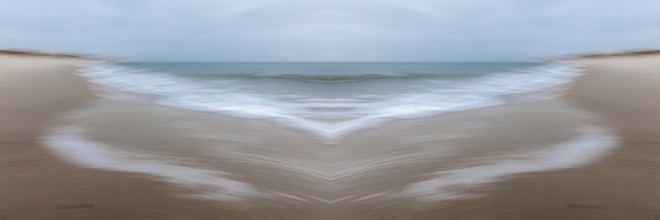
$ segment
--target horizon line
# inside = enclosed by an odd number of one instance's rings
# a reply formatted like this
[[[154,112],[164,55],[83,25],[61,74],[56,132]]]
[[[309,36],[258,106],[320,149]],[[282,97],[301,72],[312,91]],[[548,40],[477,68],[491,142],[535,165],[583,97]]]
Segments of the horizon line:
[[[126,60],[118,59],[114,62],[133,63],[535,63],[548,62],[543,60],[521,60],[499,61],[196,61],[174,60]]]

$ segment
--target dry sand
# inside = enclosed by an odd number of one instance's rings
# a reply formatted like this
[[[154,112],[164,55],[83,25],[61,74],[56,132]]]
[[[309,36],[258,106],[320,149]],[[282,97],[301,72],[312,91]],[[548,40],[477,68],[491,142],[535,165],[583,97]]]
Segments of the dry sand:
[[[0,220],[47,219],[300,219],[308,220],[343,219],[660,219],[660,213],[660,158],[660,103],[655,100],[660,94],[660,57],[652,56],[605,58],[588,60],[587,74],[574,83],[565,99],[526,103],[422,119],[399,121],[349,137],[338,145],[324,145],[315,139],[263,121],[232,118],[142,104],[95,98],[85,80],[74,74],[75,59],[1,56],[0,61],[0,207]],[[503,161],[521,161],[516,155],[544,146],[563,143],[575,137],[569,130],[586,123],[613,128],[620,141],[616,148],[579,166],[532,169],[544,163],[542,154],[527,164],[529,170],[486,179],[472,178],[462,182],[455,178],[440,179],[449,185],[436,184],[431,194],[457,199],[452,200],[431,198],[411,185],[436,178],[433,173],[481,166],[474,163],[499,164]],[[150,156],[126,160],[116,168],[83,166],[43,147],[42,137],[58,126],[73,125],[92,128],[87,135],[102,143],[128,151],[146,153]],[[151,161],[155,164],[171,160],[170,167],[220,171],[228,173],[213,178],[218,183],[243,183],[255,188],[259,196],[250,195],[250,190],[234,192],[235,201],[212,195],[223,186],[196,182],[191,186],[177,177],[149,174],[160,170],[139,170],[136,161]],[[221,156],[209,154],[208,149],[220,150]],[[263,160],[279,158],[267,164]]]

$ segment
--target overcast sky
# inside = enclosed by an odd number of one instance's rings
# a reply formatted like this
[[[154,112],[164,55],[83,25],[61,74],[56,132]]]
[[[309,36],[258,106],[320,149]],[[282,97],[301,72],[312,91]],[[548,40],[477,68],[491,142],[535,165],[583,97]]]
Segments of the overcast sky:
[[[583,52],[660,47],[660,1],[654,0],[362,0],[86,0],[0,0],[0,47],[74,52],[153,61],[512,61]]]

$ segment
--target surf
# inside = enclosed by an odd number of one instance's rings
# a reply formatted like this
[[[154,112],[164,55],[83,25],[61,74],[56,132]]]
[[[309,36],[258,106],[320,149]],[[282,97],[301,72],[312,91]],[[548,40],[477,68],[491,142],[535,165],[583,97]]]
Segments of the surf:
[[[254,66],[264,65],[262,72],[249,65],[227,68],[220,64],[195,70],[192,64],[167,64],[172,67],[157,69],[158,65],[147,65],[135,66],[107,63],[94,63],[82,67],[82,74],[107,90],[101,92],[106,98],[119,99],[127,101],[149,101],[161,105],[237,117],[270,120],[283,126],[314,135],[328,142],[336,141],[347,135],[397,119],[419,118],[501,105],[510,102],[508,96],[525,94],[525,100],[537,100],[551,97],[555,91],[549,91],[569,82],[579,74],[579,67],[564,63],[555,63],[520,66],[512,65],[508,68],[479,67],[486,64],[462,64],[477,66],[478,71],[463,67],[464,72],[454,64],[449,64],[445,67],[430,67],[419,64],[336,64],[335,69],[330,63],[315,69],[312,64],[291,64],[280,72],[268,69],[274,64],[254,64]],[[393,65],[400,65],[393,71],[380,70]],[[147,99],[135,98],[141,96],[151,97]],[[415,69],[419,72],[405,72]]]

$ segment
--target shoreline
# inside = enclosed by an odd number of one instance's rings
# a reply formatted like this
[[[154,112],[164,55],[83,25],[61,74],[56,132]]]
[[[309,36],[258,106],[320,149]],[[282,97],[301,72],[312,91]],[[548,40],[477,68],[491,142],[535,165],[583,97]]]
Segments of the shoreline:
[[[0,79],[0,94],[6,94],[0,107],[0,145],[4,151],[0,156],[0,174],[11,181],[0,181],[0,216],[9,219],[87,219],[146,218],[175,219],[184,216],[205,219],[244,219],[256,216],[292,219],[386,219],[398,215],[420,220],[473,218],[502,219],[650,219],[660,216],[660,192],[653,191],[660,181],[653,169],[660,168],[660,161],[654,158],[660,151],[654,148],[660,141],[660,120],[654,112],[660,112],[660,103],[654,102],[654,94],[660,95],[660,77],[651,76],[660,70],[660,57],[650,56],[589,61],[585,74],[574,81],[566,96],[561,99],[496,107],[416,119],[394,120],[374,129],[348,136],[341,144],[329,147],[309,137],[263,120],[243,119],[146,104],[126,103],[96,98],[84,77],[74,74],[71,60],[54,58],[32,58],[1,55],[0,62],[5,68]],[[572,142],[581,136],[566,129],[580,127],[584,122],[612,127],[622,143],[602,157],[587,164],[510,173],[481,183],[481,171],[467,176],[467,182],[461,182],[459,176],[440,180],[446,182],[457,181],[454,185],[444,186],[440,184],[421,192],[414,187],[434,179],[438,173],[482,166],[474,163],[475,159],[487,165],[509,160],[538,162],[545,158],[544,147]],[[54,155],[38,143],[41,136],[56,123],[60,126],[74,125],[83,128],[89,141],[108,145],[132,157],[122,157],[123,168],[84,166]],[[224,178],[254,187],[258,195],[247,193],[238,201],[223,201],[209,192],[228,193],[213,185],[222,183],[201,174],[200,183],[194,175],[169,176],[178,167],[216,172],[212,178]],[[460,195],[455,199],[436,201],[419,201],[435,193],[442,195],[443,189]],[[582,111],[593,112],[603,117],[584,117]],[[515,158],[521,152],[533,153],[527,158]],[[134,162],[150,161],[151,168]],[[153,168],[156,164],[166,164],[167,169]],[[92,163],[108,159],[90,158]],[[181,170],[183,174],[195,174],[189,170]],[[60,116],[73,113],[73,118]]]

